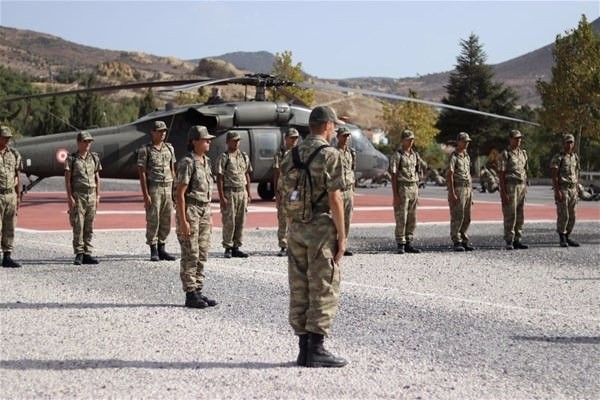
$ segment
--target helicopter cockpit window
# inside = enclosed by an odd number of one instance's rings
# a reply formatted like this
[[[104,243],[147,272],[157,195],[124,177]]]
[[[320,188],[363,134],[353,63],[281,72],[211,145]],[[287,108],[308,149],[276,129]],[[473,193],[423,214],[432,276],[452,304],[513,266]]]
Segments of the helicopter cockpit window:
[[[259,159],[267,159],[271,160],[279,148],[281,135],[280,131],[277,127],[276,129],[253,129],[251,134],[255,141],[254,142],[253,146]]]

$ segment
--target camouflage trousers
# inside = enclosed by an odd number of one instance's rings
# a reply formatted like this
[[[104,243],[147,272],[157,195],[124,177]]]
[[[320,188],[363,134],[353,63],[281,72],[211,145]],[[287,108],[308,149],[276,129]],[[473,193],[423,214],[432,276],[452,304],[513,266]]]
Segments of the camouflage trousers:
[[[453,243],[459,243],[464,242],[468,243],[469,239],[467,232],[471,222],[472,191],[472,187],[470,186],[455,186],[455,192],[458,198],[455,204],[449,202],[451,222],[450,223],[450,235]]]
[[[418,188],[417,183],[410,185],[404,185],[398,184],[398,193],[400,200],[400,205],[398,206],[394,205],[394,212],[396,225],[395,230],[395,239],[397,244],[404,244],[408,242],[412,242],[414,238],[414,233],[416,225],[416,209],[418,201]]]
[[[278,226],[277,235],[278,240],[278,244],[280,248],[287,248],[287,223],[282,204],[277,209]]]
[[[171,229],[171,217],[173,209],[172,190],[172,186],[164,187],[153,185],[149,182],[148,190],[152,203],[146,210],[146,243],[149,245],[164,244]]]
[[[560,234],[565,234],[569,235],[572,231],[574,227],[576,218],[576,207],[578,200],[578,190],[576,186],[571,187],[561,187],[560,191],[562,195],[562,202],[556,202],[557,214],[557,232]]]
[[[228,201],[227,207],[223,210],[221,210],[222,227],[222,244],[224,248],[240,247],[242,245],[243,229],[245,222],[247,207],[247,193],[245,190],[237,192],[225,190],[224,194]]]
[[[0,209],[1,241],[2,252],[12,252],[13,248],[15,225],[16,221],[17,201],[17,196],[15,192],[11,193],[5,194],[0,194]]]
[[[73,239],[72,243],[75,254],[85,253],[86,254],[92,254],[93,247],[91,243],[93,235],[93,224],[96,212],[96,192],[84,193],[80,193],[74,192],[73,196],[75,200],[75,207],[69,211],[69,217],[73,232]]]
[[[183,291],[188,292],[203,288],[204,278],[204,268],[210,246],[212,227],[210,204],[203,206],[199,206],[186,204],[186,217],[190,227],[190,235],[188,239],[184,240],[181,234],[181,222],[179,217],[176,218],[176,231],[181,250],[180,271],[180,275]]]
[[[334,262],[333,258],[337,249],[337,234],[335,226],[330,216],[326,215],[320,215],[307,224],[296,222],[290,224],[288,232],[288,275],[290,291],[289,322],[296,335],[310,333],[327,335],[330,331],[333,320],[338,308],[340,292],[340,266]]]
[[[344,210],[344,224],[346,243],[347,244],[352,216],[354,200],[354,192],[351,188],[350,190],[346,190],[341,192],[343,202]]]
[[[522,236],[522,230],[524,222],[524,206],[527,189],[525,183],[507,183],[506,188],[508,195],[508,202],[502,205],[502,209],[504,221],[504,239],[507,243],[510,242],[519,241]]]

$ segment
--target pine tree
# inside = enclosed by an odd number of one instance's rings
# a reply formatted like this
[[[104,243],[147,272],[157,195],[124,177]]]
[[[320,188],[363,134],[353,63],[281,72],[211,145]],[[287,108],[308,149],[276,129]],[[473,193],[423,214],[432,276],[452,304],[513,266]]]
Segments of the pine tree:
[[[292,51],[285,51],[282,53],[276,53],[273,67],[272,74],[281,79],[296,82],[301,82],[305,81],[305,75],[302,69],[302,63],[300,62],[293,66]],[[299,99],[306,104],[310,106],[314,101],[315,91],[311,89],[304,89],[293,87],[285,87],[279,91],[276,89],[271,90],[271,97],[276,100],[282,100],[291,101],[283,92],[286,92]]]
[[[155,100],[152,88],[148,88],[145,95],[141,98],[138,113],[138,117],[140,118],[152,112],[156,109]]]
[[[71,124],[79,129],[86,129],[103,126],[104,125],[105,115],[103,111],[102,102],[99,96],[94,93],[90,92],[89,93],[77,94],[70,113],[71,117]],[[89,88],[93,86],[95,79],[95,75],[89,75],[85,82],[85,86]]]

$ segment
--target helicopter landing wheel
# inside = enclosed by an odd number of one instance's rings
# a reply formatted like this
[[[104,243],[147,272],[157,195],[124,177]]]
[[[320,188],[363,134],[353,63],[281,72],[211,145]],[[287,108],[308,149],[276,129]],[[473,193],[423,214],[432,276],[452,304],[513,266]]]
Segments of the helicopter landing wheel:
[[[271,200],[273,199],[275,194],[272,182],[262,182],[258,184],[258,186],[257,190],[261,199],[266,200]]]

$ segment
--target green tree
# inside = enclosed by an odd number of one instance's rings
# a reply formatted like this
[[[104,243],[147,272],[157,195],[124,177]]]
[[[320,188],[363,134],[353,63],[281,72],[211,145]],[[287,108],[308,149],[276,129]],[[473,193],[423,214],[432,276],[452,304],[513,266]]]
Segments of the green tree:
[[[514,116],[517,96],[513,90],[493,81],[494,74],[490,66],[486,64],[487,57],[477,35],[471,34],[469,38],[460,42],[461,51],[457,59],[455,70],[450,74],[449,83],[445,87],[448,95],[441,99],[443,103],[481,111],[509,116]],[[506,144],[506,133],[509,129],[514,128],[514,123],[490,117],[449,109],[442,109],[436,126],[440,131],[436,138],[439,143],[454,141],[458,133],[462,131],[469,133],[473,141],[469,148],[472,158],[479,154],[488,154],[492,148],[503,148]]]
[[[79,129],[87,129],[97,127],[105,126],[107,117],[103,109],[102,101],[98,95],[89,91],[89,93],[77,94],[70,113],[71,117],[71,124]],[[95,80],[95,76],[91,73],[86,79],[85,86],[89,88],[94,86]]]
[[[594,34],[592,27],[583,14],[577,28],[567,32],[565,36],[557,35],[553,52],[555,61],[550,82],[538,81],[536,87],[542,99],[542,106],[539,112],[540,120],[544,127],[557,135],[561,135],[569,133],[575,135],[582,160],[582,167],[599,169],[600,165],[600,159],[598,150],[600,146],[600,37]],[[589,152],[590,148],[596,151]]]
[[[138,111],[138,117],[141,117],[150,113],[154,111],[156,107],[156,103],[152,89],[153,88],[148,88],[144,96],[141,98]]]
[[[302,70],[302,63],[300,62],[295,65],[293,64],[291,51],[285,51],[282,53],[276,53],[272,71],[272,74],[284,80],[287,80],[295,82],[302,82],[306,81],[304,72]],[[270,90],[271,96],[274,100],[283,100],[290,101],[288,94],[289,93],[293,99],[294,96],[309,106],[313,105],[315,94],[313,89],[303,89],[295,87],[284,87],[280,90],[274,89]]]

